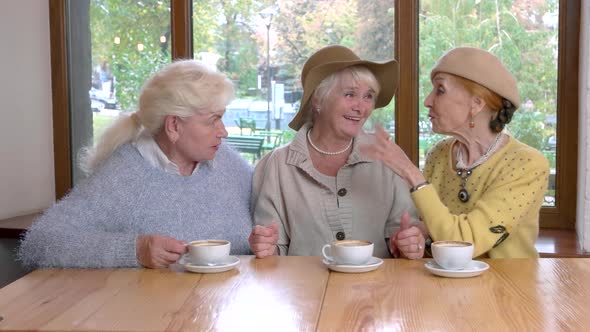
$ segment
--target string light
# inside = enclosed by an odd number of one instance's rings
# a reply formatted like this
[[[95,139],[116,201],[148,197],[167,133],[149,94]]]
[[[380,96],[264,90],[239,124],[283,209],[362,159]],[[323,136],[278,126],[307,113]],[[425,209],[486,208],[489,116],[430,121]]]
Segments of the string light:
[[[143,51],[144,49],[144,44],[140,43],[138,43],[137,46],[137,50],[139,51]]]
[[[165,35],[161,35],[160,38],[160,43],[164,44],[165,42],[166,44],[167,39]]]
[[[116,44],[120,44],[120,37],[116,36],[114,39],[114,43]]]

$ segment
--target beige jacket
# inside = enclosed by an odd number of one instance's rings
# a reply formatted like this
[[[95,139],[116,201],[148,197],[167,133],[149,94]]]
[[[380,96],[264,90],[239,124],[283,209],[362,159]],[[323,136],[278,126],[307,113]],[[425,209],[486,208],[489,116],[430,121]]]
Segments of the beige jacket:
[[[407,210],[414,221],[417,214],[406,183],[381,162],[371,160],[360,154],[359,145],[368,142],[368,138],[364,133],[355,139],[348,161],[339,171],[334,179],[321,174],[313,166],[307,146],[306,134],[310,124],[306,124],[299,131],[291,143],[278,149],[267,155],[257,164],[253,180],[253,214],[255,223],[261,225],[269,225],[273,219],[279,223],[279,234],[278,247],[281,255],[321,255],[322,246],[339,238],[370,240],[374,242],[374,255],[378,257],[391,257],[386,242],[392,232],[398,228],[402,212]]]

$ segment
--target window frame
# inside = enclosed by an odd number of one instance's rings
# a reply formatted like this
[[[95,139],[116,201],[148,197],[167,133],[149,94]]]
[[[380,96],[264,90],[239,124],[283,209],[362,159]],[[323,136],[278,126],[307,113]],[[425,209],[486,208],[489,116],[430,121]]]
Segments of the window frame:
[[[541,227],[574,229],[576,222],[578,138],[578,76],[580,13],[580,1],[559,0],[559,35],[558,80],[556,170],[555,187],[556,205],[552,207],[541,208],[540,223]],[[420,6],[419,1],[407,1],[395,0],[395,56],[400,66],[400,74],[395,109],[400,111],[395,112],[395,129],[396,141],[414,163],[418,164],[418,115],[421,103],[418,99],[419,65],[418,53],[419,29],[418,17]],[[56,198],[61,199],[72,187],[72,175],[70,122],[69,117],[70,106],[68,100],[69,83],[67,77],[66,0],[49,0],[53,115],[53,131]],[[182,58],[192,58],[192,0],[171,0],[172,52],[172,60]]]

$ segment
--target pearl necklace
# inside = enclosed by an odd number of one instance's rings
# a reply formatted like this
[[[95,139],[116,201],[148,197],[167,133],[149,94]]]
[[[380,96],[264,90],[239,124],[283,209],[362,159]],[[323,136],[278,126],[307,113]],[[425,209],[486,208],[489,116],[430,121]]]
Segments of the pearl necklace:
[[[466,188],[467,178],[471,175],[473,170],[489,159],[492,154],[498,149],[501,137],[503,136],[502,132],[499,132],[492,143],[488,148],[486,152],[481,156],[469,167],[466,166],[463,160],[463,155],[462,151],[460,147],[458,147],[456,168],[457,170],[457,174],[461,179],[461,188],[458,193],[458,197],[461,202],[465,203],[469,201],[470,196]]]
[[[339,151],[334,152],[330,152],[322,150],[315,145],[312,141],[310,136],[311,128],[310,128],[307,133],[307,139],[310,144],[315,150],[321,154],[328,155],[338,155],[343,153],[347,151],[350,147],[352,145],[353,139],[350,140],[350,141],[345,148]]]

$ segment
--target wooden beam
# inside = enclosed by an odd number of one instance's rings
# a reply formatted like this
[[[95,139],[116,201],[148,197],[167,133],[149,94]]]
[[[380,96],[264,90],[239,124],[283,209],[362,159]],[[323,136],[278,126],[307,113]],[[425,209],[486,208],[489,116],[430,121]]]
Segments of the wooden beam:
[[[171,0],[171,22],[172,54],[172,59],[188,59],[193,57],[192,25],[192,0]]]
[[[53,114],[53,135],[54,157],[56,199],[60,199],[69,191],[72,186],[71,151],[70,130],[69,113],[69,93],[68,89],[66,31],[66,17],[65,0],[49,0],[50,22],[51,62],[51,66]]]
[[[555,180],[556,206],[541,209],[540,225],[544,227],[574,229],[576,225],[577,194],[578,127],[579,106],[578,101],[579,38],[580,24],[580,1],[560,0],[559,31],[558,82],[557,121],[557,141],[556,176]]]
[[[418,32],[419,24],[418,19],[419,1],[395,1],[395,55],[400,67],[400,74],[397,92],[395,102],[395,128],[396,142],[404,151],[411,160],[417,165],[419,161],[418,146],[418,85],[419,79],[418,64],[419,60],[418,55]],[[403,125],[403,130],[399,129]]]

